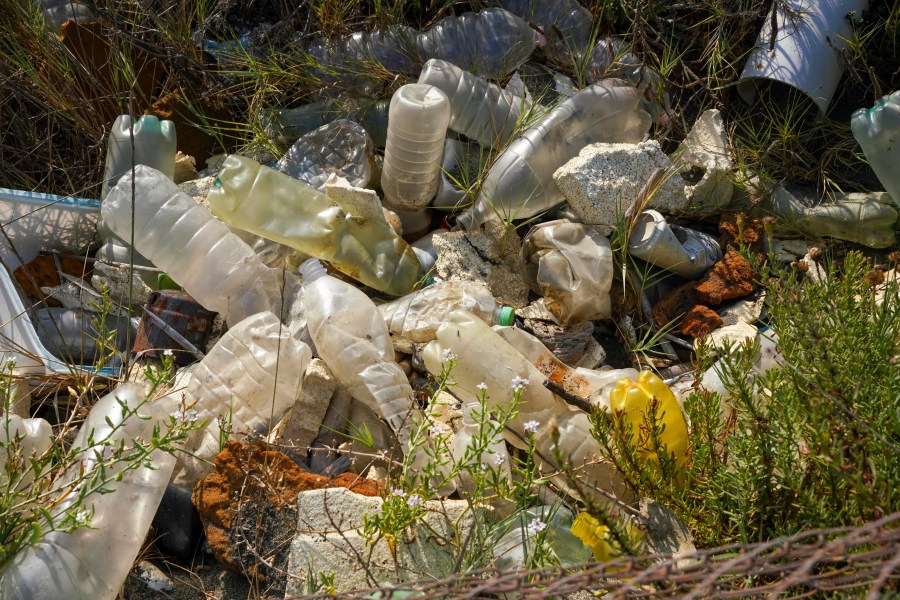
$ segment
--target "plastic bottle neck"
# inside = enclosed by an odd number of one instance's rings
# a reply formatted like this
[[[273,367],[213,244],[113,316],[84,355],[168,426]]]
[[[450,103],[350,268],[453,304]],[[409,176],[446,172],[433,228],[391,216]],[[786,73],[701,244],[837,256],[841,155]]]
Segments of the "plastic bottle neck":
[[[314,258],[311,258],[304,261],[299,267],[299,272],[303,280],[303,285],[304,287],[327,275],[327,271],[318,259]]]
[[[492,324],[503,326],[513,326],[515,322],[515,309],[511,306],[503,305],[494,308],[492,319]]]

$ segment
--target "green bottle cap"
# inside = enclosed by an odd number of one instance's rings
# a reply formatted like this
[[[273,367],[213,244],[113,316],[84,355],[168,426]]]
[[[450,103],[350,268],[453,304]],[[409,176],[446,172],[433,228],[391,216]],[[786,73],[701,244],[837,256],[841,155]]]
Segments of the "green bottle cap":
[[[497,324],[501,326],[512,326],[515,321],[515,309],[511,306],[507,306],[505,305],[501,307],[498,318]]]
[[[158,276],[157,285],[157,289],[162,290],[182,290],[181,286],[174,281],[168,274],[164,273],[160,273]]]

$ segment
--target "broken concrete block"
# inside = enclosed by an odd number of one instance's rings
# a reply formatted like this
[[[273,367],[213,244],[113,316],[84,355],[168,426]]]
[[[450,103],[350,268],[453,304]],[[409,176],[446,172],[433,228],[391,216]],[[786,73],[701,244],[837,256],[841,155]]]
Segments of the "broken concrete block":
[[[609,235],[615,227],[618,218],[631,208],[641,191],[657,170],[668,171],[672,166],[670,160],[662,151],[657,141],[651,140],[639,144],[601,143],[588,145],[577,156],[555,172],[553,178],[573,209],[584,223],[592,225],[602,234]],[[667,213],[684,211],[689,207],[684,182],[679,174],[675,173],[664,178],[644,208],[653,208]]]
[[[408,529],[405,535],[395,541],[393,552],[386,539],[380,539],[373,547],[360,533],[366,514],[375,514],[382,510],[383,500],[359,495],[344,489],[335,488],[302,492],[297,496],[298,514],[297,532],[291,545],[288,566],[289,578],[286,596],[303,594],[306,576],[321,573],[334,573],[335,591],[339,593],[359,589],[427,578],[441,578],[453,573],[459,540],[465,540],[474,523],[473,514],[465,500],[425,501],[426,515]]]
[[[480,230],[469,232],[462,231],[437,234],[432,239],[438,255],[435,266],[438,277],[447,281],[477,281],[488,287],[498,302],[518,308],[524,307],[527,302],[528,288],[523,277],[524,262],[521,256],[521,241],[514,229],[499,221],[492,220],[485,223]]]
[[[331,398],[339,384],[329,368],[321,359],[315,358],[310,361],[304,374],[301,394],[286,417],[281,437],[284,442],[301,450],[308,448],[319,433],[320,426],[328,409]]]
[[[741,320],[733,325],[721,327],[711,331],[707,334],[706,339],[710,347],[718,350],[723,348],[729,343],[734,346],[744,343],[745,339],[749,338],[752,340],[756,338],[759,330]],[[695,349],[697,347],[695,341]]]
[[[701,114],[673,157],[673,163],[680,171],[683,178],[686,182],[685,192],[690,200],[690,211],[695,214],[708,214],[729,205],[734,192],[734,187],[731,177],[731,171],[734,167],[728,149],[728,139],[721,113],[716,109],[710,109]]]

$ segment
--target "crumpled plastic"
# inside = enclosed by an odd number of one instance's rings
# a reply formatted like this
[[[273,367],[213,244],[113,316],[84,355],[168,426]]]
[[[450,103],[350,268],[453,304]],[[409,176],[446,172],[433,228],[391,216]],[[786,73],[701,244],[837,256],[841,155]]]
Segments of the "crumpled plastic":
[[[526,277],[534,290],[542,295],[547,308],[560,325],[565,326],[585,321],[609,318],[611,314],[610,292],[613,273],[612,251],[608,240],[587,226],[565,220],[557,220],[534,226],[524,238],[522,249],[523,258],[526,264]]]

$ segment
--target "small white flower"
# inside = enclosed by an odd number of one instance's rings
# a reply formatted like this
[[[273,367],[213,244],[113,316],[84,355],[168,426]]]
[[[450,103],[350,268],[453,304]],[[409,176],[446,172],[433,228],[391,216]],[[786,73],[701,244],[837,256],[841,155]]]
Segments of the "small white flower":
[[[433,425],[429,430],[430,436],[435,437],[439,436],[443,433],[443,429],[441,426],[437,425]]]
[[[170,357],[174,356],[174,354],[172,350],[171,349],[167,349],[162,352],[163,356]]]
[[[487,386],[485,382],[483,381],[477,385],[476,388],[477,389],[483,392],[486,391],[487,391]]]
[[[500,466],[504,464],[505,460],[505,459],[504,455],[500,454],[498,454],[494,459],[494,461],[495,465],[499,467]]]
[[[525,389],[525,387],[529,385],[529,380],[516,375],[511,381],[511,385],[513,392],[519,392]]]
[[[88,524],[90,519],[89,513],[86,509],[82,508],[77,511],[74,515],[74,519],[77,526],[84,526]]]
[[[412,494],[407,498],[406,502],[409,507],[414,509],[419,507],[424,504],[424,499],[420,495],[416,494]]]
[[[196,423],[199,419],[199,414],[195,409],[191,408],[185,414],[185,420],[190,423]]]
[[[527,533],[533,536],[538,534],[546,528],[546,523],[536,518],[531,521],[527,527]]]
[[[539,421],[534,420],[530,420],[524,424],[523,428],[526,433],[536,433],[540,425]]]
[[[456,359],[457,357],[450,348],[445,348],[442,353],[442,362],[448,362]]]
[[[406,492],[401,488],[394,488],[392,491],[392,495],[395,496],[401,497],[401,498],[406,496]]]

